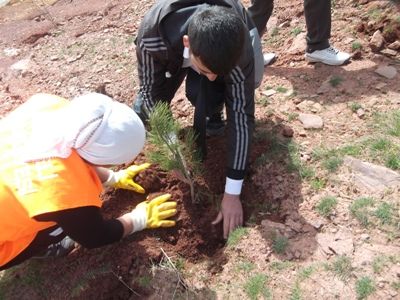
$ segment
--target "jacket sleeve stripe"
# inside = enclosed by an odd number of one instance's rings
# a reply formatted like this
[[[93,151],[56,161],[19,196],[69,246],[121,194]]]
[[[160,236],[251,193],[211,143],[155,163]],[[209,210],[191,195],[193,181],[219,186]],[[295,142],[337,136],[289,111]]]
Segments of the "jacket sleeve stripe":
[[[243,73],[239,67],[235,67],[231,73],[231,78],[234,83],[232,87],[233,103],[233,110],[235,123],[236,141],[236,149],[233,164],[233,168],[239,170],[244,170],[246,165],[247,152],[248,150],[249,136],[247,122],[247,116],[245,112],[245,94],[244,83],[245,77]]]

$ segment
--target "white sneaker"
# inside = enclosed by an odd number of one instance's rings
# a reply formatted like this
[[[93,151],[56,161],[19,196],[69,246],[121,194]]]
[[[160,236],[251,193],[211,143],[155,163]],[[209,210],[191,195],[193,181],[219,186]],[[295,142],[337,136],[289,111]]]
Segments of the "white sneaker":
[[[341,65],[350,59],[350,54],[343,52],[340,51],[332,47],[328,47],[328,48],[321,50],[317,50],[311,53],[306,52],[305,57],[306,60],[310,62],[321,62],[328,65]]]
[[[274,62],[276,58],[276,54],[274,53],[265,53],[263,54],[264,66],[266,66]]]

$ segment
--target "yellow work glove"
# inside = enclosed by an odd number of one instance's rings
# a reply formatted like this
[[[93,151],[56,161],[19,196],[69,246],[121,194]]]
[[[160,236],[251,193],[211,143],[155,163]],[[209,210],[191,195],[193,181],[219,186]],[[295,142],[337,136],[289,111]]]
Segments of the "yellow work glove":
[[[174,201],[166,201],[171,198],[171,194],[165,194],[155,198],[151,200],[147,200],[138,204],[134,210],[129,214],[132,220],[133,225],[133,229],[132,233],[148,228],[170,227],[175,226],[176,222],[172,220],[166,220],[173,216],[177,213],[177,203]]]
[[[140,172],[144,170],[150,166],[149,162],[139,165],[133,165],[125,169],[116,172],[112,171],[111,172],[107,181],[103,183],[104,186],[109,187],[119,188],[131,190],[142,194],[146,191],[138,184],[132,179]]]

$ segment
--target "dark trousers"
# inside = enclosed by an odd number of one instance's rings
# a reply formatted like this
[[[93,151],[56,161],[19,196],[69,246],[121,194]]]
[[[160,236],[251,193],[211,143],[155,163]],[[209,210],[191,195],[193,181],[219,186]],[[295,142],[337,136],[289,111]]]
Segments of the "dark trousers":
[[[306,52],[312,52],[316,50],[321,50],[329,47],[329,41],[331,29],[331,0],[304,0],[304,11],[307,29],[307,47]],[[253,0],[252,5],[248,8],[248,12],[257,27],[260,37],[264,32],[268,21],[273,11],[273,0]]]
[[[57,225],[44,230],[43,230],[38,233],[34,239],[27,248],[26,248],[18,255],[10,261],[4,265],[0,266],[0,270],[4,270],[19,264],[32,257],[36,255],[40,254],[46,250],[49,245],[54,244],[59,242],[67,236],[63,232],[55,236],[49,234],[55,231],[58,227]]]

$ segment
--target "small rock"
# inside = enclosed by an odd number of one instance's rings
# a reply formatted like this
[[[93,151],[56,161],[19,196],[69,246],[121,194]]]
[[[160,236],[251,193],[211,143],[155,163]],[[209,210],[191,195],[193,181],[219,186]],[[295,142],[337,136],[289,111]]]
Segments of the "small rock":
[[[283,23],[279,24],[279,26],[277,27],[282,28],[289,27],[290,26],[290,22],[288,21],[284,21]]]
[[[398,295],[398,292],[394,290],[390,290],[389,292],[390,296],[394,298],[395,297]]]
[[[380,90],[387,86],[387,84],[383,82],[378,83],[375,87],[375,89]]]
[[[383,287],[384,289],[385,285],[383,282],[379,282],[378,285],[378,287],[382,289]]]
[[[356,113],[359,118],[363,118],[365,116],[365,112],[363,108],[358,108],[360,109],[357,109]]]
[[[310,226],[311,224],[315,229],[319,229],[324,225],[324,221],[323,221],[319,219],[315,220],[313,220],[310,222]]]
[[[302,131],[299,132],[299,136],[302,137],[306,137],[307,135],[307,133],[306,132],[302,130]]]
[[[23,59],[18,61],[12,65],[10,67],[11,70],[21,71],[25,71],[29,69],[30,59]]]
[[[335,233],[339,230],[337,228],[333,228],[329,231],[331,231],[331,233]]]
[[[19,55],[21,51],[20,49],[12,48],[7,48],[3,50],[4,54],[9,57],[14,57]]]
[[[297,260],[298,259],[301,257],[301,252],[297,250],[296,250],[294,254],[294,256]]]
[[[386,78],[391,79],[395,77],[397,73],[397,71],[395,67],[391,66],[380,66],[375,70],[375,74],[376,73]]]
[[[385,49],[381,51],[382,54],[386,56],[393,57],[397,55],[397,51],[395,50],[389,49]]]
[[[400,40],[399,42],[398,40],[388,45],[388,48],[394,50],[400,50]]]
[[[293,137],[294,133],[294,131],[291,127],[287,126],[285,126],[282,131],[282,135],[286,137]]]
[[[360,238],[362,239],[360,240],[366,241],[370,239],[370,236],[369,235],[364,233],[365,234],[362,234]]]
[[[378,52],[382,49],[384,41],[384,39],[380,31],[381,30],[377,30],[373,35],[369,43],[369,45],[372,51],[374,52]]]
[[[261,93],[266,96],[268,97],[273,95],[277,93],[276,91],[272,89],[267,89],[269,90],[262,91]]]
[[[301,114],[299,115],[299,119],[302,123],[304,128],[307,129],[321,129],[323,126],[323,119],[319,116],[311,114]]]
[[[344,42],[345,44],[349,44],[353,42],[354,40],[354,38],[350,37],[349,37],[345,39]]]

